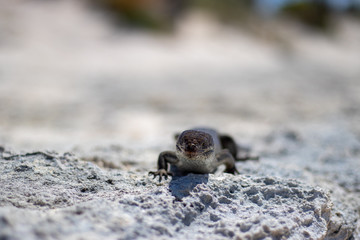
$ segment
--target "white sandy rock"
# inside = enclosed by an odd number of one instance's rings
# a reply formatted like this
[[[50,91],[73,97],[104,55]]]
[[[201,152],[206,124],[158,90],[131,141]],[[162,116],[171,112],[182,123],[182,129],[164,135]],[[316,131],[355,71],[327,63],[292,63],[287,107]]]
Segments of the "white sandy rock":
[[[49,239],[53,238],[68,239],[124,239],[147,238],[202,239],[206,238],[219,239],[235,238],[242,239],[323,239],[327,234],[332,204],[327,194],[323,190],[292,180],[244,175],[233,176],[229,174],[213,175],[197,175],[193,174],[158,184],[156,180],[152,180],[142,174],[129,173],[121,170],[104,171],[91,163],[80,161],[68,154],[62,156],[37,153],[28,155],[14,155],[2,158],[0,167],[1,175],[0,201],[1,237],[5,239]]]

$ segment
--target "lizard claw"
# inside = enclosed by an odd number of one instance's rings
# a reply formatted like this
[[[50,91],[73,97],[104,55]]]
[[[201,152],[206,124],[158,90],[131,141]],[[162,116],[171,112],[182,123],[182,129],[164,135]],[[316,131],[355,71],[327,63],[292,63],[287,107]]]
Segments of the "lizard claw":
[[[156,176],[159,176],[159,182],[161,182],[163,176],[165,179],[166,180],[167,180],[169,175],[172,176],[173,176],[173,174],[164,169],[159,169],[159,170],[155,172],[151,171],[150,170],[149,175],[154,175],[154,176],[153,180],[154,178],[155,180]]]
[[[236,175],[240,174],[236,167],[234,165],[234,167],[224,172],[228,173],[235,174],[233,175],[238,174]]]

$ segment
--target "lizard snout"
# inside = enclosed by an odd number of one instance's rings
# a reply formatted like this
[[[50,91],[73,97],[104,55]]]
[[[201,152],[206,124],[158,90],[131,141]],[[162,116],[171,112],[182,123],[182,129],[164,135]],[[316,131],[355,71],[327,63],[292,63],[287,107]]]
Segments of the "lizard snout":
[[[192,143],[193,144],[188,144],[185,149],[185,150],[189,152],[193,152],[197,150],[197,148],[196,144]]]

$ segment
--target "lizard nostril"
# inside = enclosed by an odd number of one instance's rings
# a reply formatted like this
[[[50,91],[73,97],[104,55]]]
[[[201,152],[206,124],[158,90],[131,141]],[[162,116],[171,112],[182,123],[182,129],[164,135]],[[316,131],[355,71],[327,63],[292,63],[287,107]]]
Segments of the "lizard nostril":
[[[186,146],[186,151],[188,151],[192,152],[196,150],[196,145],[195,144],[191,144]]]

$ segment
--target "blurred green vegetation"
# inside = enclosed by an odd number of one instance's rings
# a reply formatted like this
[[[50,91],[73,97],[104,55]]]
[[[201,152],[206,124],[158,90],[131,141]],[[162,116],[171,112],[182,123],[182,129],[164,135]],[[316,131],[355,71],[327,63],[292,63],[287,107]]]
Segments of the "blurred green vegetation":
[[[87,0],[99,7],[107,11],[118,20],[122,23],[132,27],[137,27],[155,30],[171,30],[177,20],[182,14],[195,9],[207,12],[223,23],[234,25],[245,25],[256,18],[261,19],[261,14],[255,6],[260,2],[256,0]],[[272,15],[272,17],[285,16],[312,28],[320,30],[326,30],[331,29],[334,25],[334,18],[340,14],[346,14],[356,16],[360,16],[360,5],[354,3],[347,8],[340,11],[336,9],[326,0],[299,0],[297,1],[290,1],[278,9],[278,11]]]
[[[318,29],[326,30],[330,28],[333,24],[332,19],[332,12],[329,6],[323,1],[301,1],[292,3],[286,5],[281,9],[280,13],[287,16],[291,17],[304,24],[312,27]]]
[[[243,1],[235,0],[192,0],[187,8],[192,9],[196,9],[208,12],[215,17],[221,22],[226,24],[230,24],[246,22],[249,16],[253,14],[253,6],[254,0],[241,0]]]
[[[127,26],[134,27],[138,27],[155,30],[162,30],[162,31],[171,29],[176,18],[176,14],[171,7],[170,1],[164,0],[90,0],[90,2],[95,8],[99,8],[106,11],[116,22]]]

